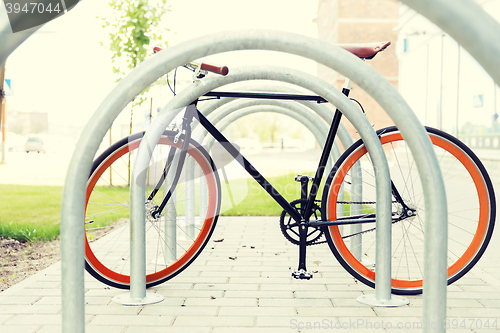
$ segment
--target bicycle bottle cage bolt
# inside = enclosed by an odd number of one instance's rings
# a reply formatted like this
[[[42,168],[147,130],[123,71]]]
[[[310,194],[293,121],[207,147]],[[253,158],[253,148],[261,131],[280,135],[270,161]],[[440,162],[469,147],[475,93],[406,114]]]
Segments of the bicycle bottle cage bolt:
[[[304,175],[296,175],[295,177],[295,181],[300,182],[303,180],[301,179],[307,178],[307,180],[312,182],[314,181],[314,177],[312,177]]]

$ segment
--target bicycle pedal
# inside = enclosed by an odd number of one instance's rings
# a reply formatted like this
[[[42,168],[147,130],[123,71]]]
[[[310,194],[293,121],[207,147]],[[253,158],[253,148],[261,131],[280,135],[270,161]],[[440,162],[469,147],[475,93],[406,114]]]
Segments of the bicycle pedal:
[[[302,269],[293,272],[292,275],[295,279],[304,279],[308,280],[312,278],[313,278],[313,274]]]

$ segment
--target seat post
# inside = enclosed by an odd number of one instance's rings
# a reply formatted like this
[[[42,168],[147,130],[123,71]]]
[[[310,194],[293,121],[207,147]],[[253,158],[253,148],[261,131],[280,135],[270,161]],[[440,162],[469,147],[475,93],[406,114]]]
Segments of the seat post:
[[[344,83],[342,87],[342,93],[347,96],[349,95],[350,91],[352,88],[352,81],[347,77],[346,76]]]

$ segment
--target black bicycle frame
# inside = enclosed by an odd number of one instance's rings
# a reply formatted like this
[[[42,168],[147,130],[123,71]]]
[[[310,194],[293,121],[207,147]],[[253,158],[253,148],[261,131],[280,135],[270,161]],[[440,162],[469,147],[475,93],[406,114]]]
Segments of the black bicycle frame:
[[[165,206],[177,183],[178,174],[182,168],[183,161],[188,147],[186,143],[191,139],[191,133],[188,129],[193,118],[198,119],[200,123],[225,149],[230,155],[240,163],[243,167],[261,186],[296,222],[303,222],[307,221],[312,213],[312,208],[318,192],[319,187],[333,144],[341,120],[342,114],[337,108],[325,144],[307,201],[306,207],[302,215],[270,184],[267,180],[224,136],[196,107],[198,99],[187,106],[185,113],[182,127],[185,131],[184,141],[179,162],[179,166],[176,170],[176,176],[170,190],[165,197],[159,207],[155,210],[154,215],[159,215]],[[327,102],[323,97],[312,95],[265,93],[223,92],[209,92],[204,96],[214,97],[263,98],[271,99],[313,101],[320,103]],[[338,221],[315,221],[325,226],[343,223]],[[164,173],[168,172],[170,163],[167,162]],[[344,88],[343,93],[347,96],[349,91]],[[173,157],[169,156],[168,161],[172,161]],[[368,218],[362,222],[370,222]],[[162,176],[161,183],[165,179]],[[155,196],[156,192],[151,196]],[[160,182],[157,187],[161,185]]]
[[[375,214],[362,215],[345,218],[339,218],[335,221],[308,221],[311,215],[314,204],[330,153],[341,121],[342,113],[337,109],[334,115],[313,182],[306,204],[305,209],[300,214],[267,180],[224,136],[196,107],[198,99],[187,106],[185,113],[182,127],[185,132],[184,141],[179,162],[179,166],[176,170],[176,174],[171,188],[154,214],[158,216],[165,206],[176,185],[184,160],[188,146],[187,142],[191,139],[190,124],[193,118],[198,119],[200,123],[225,149],[230,155],[240,163],[243,167],[261,186],[297,223],[303,223],[306,230],[308,226],[328,226],[361,223],[371,223],[376,222]],[[213,97],[262,98],[272,99],[291,100],[315,101],[319,103],[327,102],[323,97],[312,95],[265,93],[226,92],[209,92],[203,96]],[[393,183],[392,185],[392,192],[397,201],[401,203],[405,209],[409,209],[404,203]],[[170,153],[164,172],[164,176],[168,171],[173,157]],[[342,89],[343,95],[349,96],[349,89]],[[393,216],[391,220],[396,221],[401,220],[401,216]],[[165,177],[161,177],[160,182],[157,187],[162,183]],[[156,193],[156,191],[150,195],[150,200]]]
[[[265,178],[224,136],[196,107],[198,99],[187,106],[184,116],[180,134],[184,130],[184,142],[182,146],[178,167],[173,182],[169,191],[158,208],[153,213],[154,218],[159,216],[176,187],[191,138],[191,130],[190,125],[193,118],[197,118],[202,126],[219,142],[232,157],[240,163],[243,167],[283,209],[292,218],[296,221],[299,229],[299,262],[298,269],[292,273],[293,277],[301,279],[311,279],[313,275],[306,270],[306,261],[307,232],[309,227],[324,227],[338,225],[376,222],[376,214],[371,214],[339,218],[335,221],[309,221],[324,172],[342,116],[340,110],[336,109],[328,134],[306,204],[305,209],[301,209],[302,214],[285,199]],[[264,93],[220,92],[210,92],[204,96],[216,97],[259,98],[315,101],[319,103],[326,102],[323,98],[319,96]],[[396,199],[401,202],[405,211],[411,211],[403,202],[393,183],[392,192]],[[169,171],[173,158],[171,150],[164,172],[164,176]],[[301,198],[305,197],[307,193],[307,182],[301,182]],[[406,217],[406,213],[400,216],[393,214],[392,219],[393,223]],[[345,88],[341,91],[348,97],[350,89]],[[154,188],[158,189],[161,183]],[[149,197],[155,196],[156,192]],[[160,181],[163,182],[163,176]]]
[[[337,109],[334,116],[325,144],[307,201],[306,208],[302,211],[302,215],[273,187],[233,145],[197,110],[200,124],[229,152],[262,187],[296,222],[307,221],[312,213],[312,209],[315,201],[324,172],[342,116],[342,113]],[[321,103],[328,102],[320,96],[310,95],[271,93],[224,92],[209,92],[204,96],[217,97],[257,98],[270,99],[291,100],[314,101]],[[348,97],[349,89],[343,89],[343,93]]]

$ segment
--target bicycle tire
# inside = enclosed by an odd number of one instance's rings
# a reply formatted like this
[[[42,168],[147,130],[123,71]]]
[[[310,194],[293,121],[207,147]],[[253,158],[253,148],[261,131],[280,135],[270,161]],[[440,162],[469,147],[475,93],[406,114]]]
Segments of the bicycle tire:
[[[204,148],[191,139],[180,180],[175,191],[177,195],[174,208],[176,216],[168,215],[168,205],[158,220],[146,213],[146,288],[160,284],[176,276],[190,265],[202,251],[208,242],[216,226],[220,208],[221,198],[220,182],[214,163]],[[130,185],[129,165],[133,166],[133,161],[127,162],[129,156],[132,160],[145,133],[137,133],[121,140],[111,146],[94,161],[87,185],[85,205],[85,269],[98,280],[110,286],[123,289],[130,289],[130,257],[129,206],[128,202]],[[146,198],[161,176],[165,162],[172,145],[178,153],[184,141],[183,135],[174,145],[175,132],[165,131],[159,141],[153,153],[152,161],[147,170]],[[195,185],[197,198],[201,197],[202,189],[207,193],[206,205],[196,204],[195,210],[201,215],[189,223],[185,213],[189,210],[180,198],[188,183],[183,180],[186,174],[185,170],[189,159],[193,160],[200,176],[189,183]],[[110,233],[96,241],[91,240],[102,224],[107,225],[110,220],[114,225]],[[170,186],[165,184],[154,199],[158,206]],[[174,226],[165,222],[175,220],[175,232],[166,232]],[[104,225],[105,230],[111,228]],[[176,245],[172,244],[174,238]]]
[[[478,261],[487,247],[492,235],[496,214],[495,196],[491,181],[483,165],[476,155],[464,144],[456,138],[440,130],[426,127],[440,163],[447,194],[448,220],[448,285],[456,281],[466,274]],[[392,180],[407,205],[416,210],[416,216],[392,224],[392,246],[391,253],[392,273],[391,280],[392,294],[413,295],[423,293],[423,255],[424,205],[421,184],[411,153],[397,128],[393,126],[376,131],[388,158]],[[349,198],[351,184],[346,176],[350,175],[352,167],[356,162],[361,162],[363,190],[362,209],[364,213],[374,212],[375,195],[373,167],[363,141],[359,140],[344,152],[333,168],[327,179],[322,201],[322,214],[329,220],[334,220],[339,216],[349,214],[346,207],[350,208],[349,204],[337,204],[338,189],[343,183]],[[354,277],[370,287],[375,288],[375,240],[374,224],[364,223],[361,228],[353,232],[345,230],[341,236],[339,226],[324,228],[329,247],[340,264]],[[349,249],[348,238],[362,237],[362,251],[357,250],[358,258]],[[393,197],[393,213],[400,208]]]

